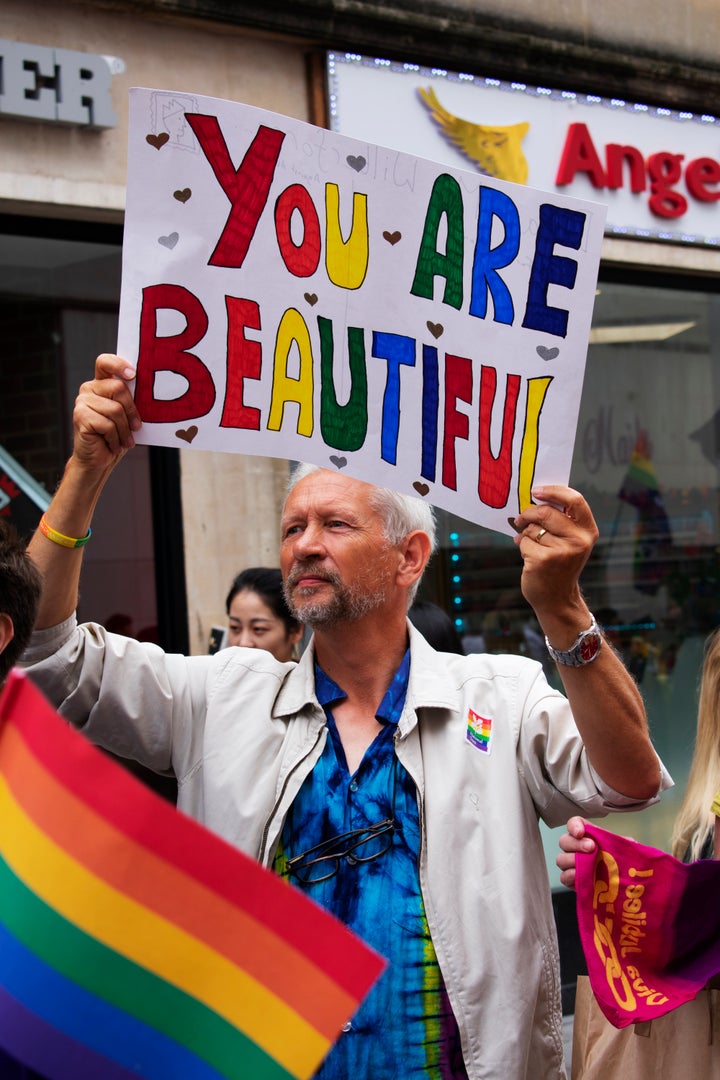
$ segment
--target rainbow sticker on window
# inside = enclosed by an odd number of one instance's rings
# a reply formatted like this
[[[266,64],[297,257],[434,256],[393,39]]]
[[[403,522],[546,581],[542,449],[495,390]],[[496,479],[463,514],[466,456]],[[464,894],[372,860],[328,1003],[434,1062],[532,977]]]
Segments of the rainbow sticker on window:
[[[467,734],[466,738],[469,743],[484,753],[489,754],[490,748],[492,733],[492,720],[481,716],[470,708],[468,711]]]

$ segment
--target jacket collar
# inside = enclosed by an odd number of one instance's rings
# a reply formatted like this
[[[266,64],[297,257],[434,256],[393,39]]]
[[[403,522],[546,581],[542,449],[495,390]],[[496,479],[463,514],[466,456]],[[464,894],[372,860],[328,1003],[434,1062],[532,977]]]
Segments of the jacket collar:
[[[314,637],[311,637],[298,663],[293,665],[283,682],[273,704],[272,714],[274,718],[290,718],[309,707],[313,707],[320,712],[324,720],[324,713],[315,693],[314,662]]]
[[[451,676],[445,656],[435,651],[408,619],[408,626],[411,654],[410,673],[405,707],[398,726],[400,734],[404,737],[417,723],[416,711],[421,708],[447,709],[454,712],[458,711],[456,680]],[[290,717],[311,706],[322,712],[315,693],[314,664],[314,639],[312,636],[299,661],[290,671],[284,681],[274,702],[273,718]]]

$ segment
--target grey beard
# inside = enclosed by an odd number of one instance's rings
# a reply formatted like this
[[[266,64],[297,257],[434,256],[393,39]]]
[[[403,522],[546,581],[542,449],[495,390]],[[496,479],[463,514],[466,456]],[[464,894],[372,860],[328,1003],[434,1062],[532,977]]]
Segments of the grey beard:
[[[332,626],[340,622],[357,620],[379,607],[385,598],[385,591],[382,583],[378,583],[373,589],[361,591],[353,585],[344,586],[337,575],[331,571],[322,571],[322,577],[333,585],[335,590],[329,598],[321,600],[309,599],[302,605],[296,604],[293,600],[291,589],[294,579],[308,572],[312,573],[315,568],[306,566],[291,572],[284,586],[285,599],[293,616],[304,624],[314,628]]]

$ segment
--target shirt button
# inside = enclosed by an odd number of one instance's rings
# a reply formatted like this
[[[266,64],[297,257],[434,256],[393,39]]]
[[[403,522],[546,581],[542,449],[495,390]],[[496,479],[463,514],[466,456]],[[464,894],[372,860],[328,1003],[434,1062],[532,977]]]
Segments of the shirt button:
[[[342,1031],[343,1033],[347,1033],[351,1031],[352,1029],[352,1025],[351,1021],[346,1021],[342,1026]]]
[[[352,780],[349,786],[349,790],[353,793],[357,792],[359,786],[357,781],[356,780]]]

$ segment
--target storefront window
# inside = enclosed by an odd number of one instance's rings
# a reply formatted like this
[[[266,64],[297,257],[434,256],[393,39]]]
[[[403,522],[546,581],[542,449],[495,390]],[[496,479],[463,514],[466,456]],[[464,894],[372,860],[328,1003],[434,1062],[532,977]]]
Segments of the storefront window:
[[[121,241],[120,228],[11,219],[0,223],[0,333],[3,344],[0,362],[0,446],[49,494],[55,489],[71,447],[73,406],[80,383],[92,377],[96,354],[114,349],[117,336],[117,309],[120,292]],[[147,447],[138,447],[114,474],[94,517],[92,541],[85,550],[82,591],[78,610],[81,620],[97,620],[133,637],[158,638],[149,455]],[[26,520],[17,526],[27,530]]]
[[[605,819],[604,825],[668,850],[673,820],[683,793],[693,747],[698,686],[705,636],[720,623],[720,528],[718,470],[720,459],[720,365],[716,361],[720,297],[707,291],[601,279],[597,295],[570,483],[588,498],[602,534],[581,581],[587,601],[638,682],[647,707],[654,742],[677,783],[659,806],[640,814]],[[427,587],[454,617],[468,651],[513,652],[533,656],[543,662],[553,682],[559,684],[553,666],[548,663],[539,627],[519,589],[520,559],[511,539],[482,530],[447,514],[441,514],[442,554]],[[552,875],[556,846],[556,834],[547,837],[548,863]]]

